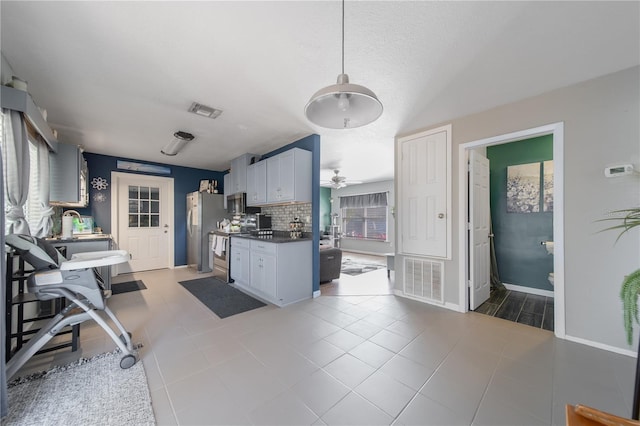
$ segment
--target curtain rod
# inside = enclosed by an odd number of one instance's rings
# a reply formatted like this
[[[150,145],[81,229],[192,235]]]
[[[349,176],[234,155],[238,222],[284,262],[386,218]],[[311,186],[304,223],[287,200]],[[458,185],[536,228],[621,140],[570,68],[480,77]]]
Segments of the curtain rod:
[[[338,198],[340,198],[352,196],[358,196],[375,194],[380,193],[390,193],[390,191],[388,190],[386,191],[381,191],[365,193],[356,194],[342,195],[338,195]]]

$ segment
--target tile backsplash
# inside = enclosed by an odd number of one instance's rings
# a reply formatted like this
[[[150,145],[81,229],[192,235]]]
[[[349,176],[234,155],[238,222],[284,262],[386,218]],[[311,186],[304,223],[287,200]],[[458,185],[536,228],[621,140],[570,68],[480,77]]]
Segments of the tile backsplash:
[[[312,214],[311,203],[301,203],[297,204],[272,206],[264,206],[261,208],[261,212],[272,216],[272,229],[278,231],[289,231],[289,222],[293,221],[296,217],[304,222],[304,227],[303,232],[312,232],[313,227],[311,221]]]

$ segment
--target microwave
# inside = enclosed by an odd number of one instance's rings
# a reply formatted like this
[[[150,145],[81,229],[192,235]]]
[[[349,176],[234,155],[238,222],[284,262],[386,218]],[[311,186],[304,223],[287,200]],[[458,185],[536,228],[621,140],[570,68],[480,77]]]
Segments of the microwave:
[[[246,207],[246,193],[236,193],[227,196],[227,212],[231,214],[244,214]]]

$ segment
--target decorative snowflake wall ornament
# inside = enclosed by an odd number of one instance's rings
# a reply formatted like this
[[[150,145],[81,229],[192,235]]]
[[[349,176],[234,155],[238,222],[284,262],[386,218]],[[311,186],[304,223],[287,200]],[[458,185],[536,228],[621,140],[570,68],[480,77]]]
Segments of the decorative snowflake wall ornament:
[[[108,184],[107,180],[101,177],[94,177],[91,182],[93,188],[99,190],[106,190],[109,184]]]
[[[100,203],[105,202],[107,198],[105,194],[101,192],[99,192],[95,194],[94,193],[93,200]]]

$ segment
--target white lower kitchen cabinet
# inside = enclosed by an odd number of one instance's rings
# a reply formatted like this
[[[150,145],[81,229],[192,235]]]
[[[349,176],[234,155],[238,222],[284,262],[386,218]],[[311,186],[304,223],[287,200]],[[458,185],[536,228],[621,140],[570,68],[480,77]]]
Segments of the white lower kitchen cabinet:
[[[235,238],[231,237],[231,247],[230,254],[231,252],[230,265],[230,277],[235,281],[237,285],[247,286],[249,285],[250,271],[250,241],[246,239]]]
[[[232,257],[231,272],[236,284],[239,288],[260,298],[281,307],[312,297],[312,242],[308,240],[273,243],[260,240],[241,238],[232,238]],[[234,253],[234,246],[238,251],[237,269],[244,267],[241,251],[247,248],[237,246],[239,241],[243,247],[248,242],[250,246],[248,251],[249,275],[248,280],[244,279],[242,271],[234,273],[234,261],[237,257]]]
[[[260,249],[251,250],[250,266],[251,288],[267,296],[272,300],[277,297],[277,261],[275,244],[260,244],[260,246],[271,248],[273,245],[273,253],[269,250],[264,251]]]

